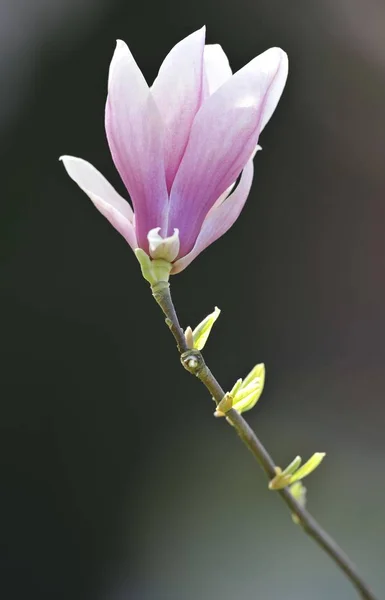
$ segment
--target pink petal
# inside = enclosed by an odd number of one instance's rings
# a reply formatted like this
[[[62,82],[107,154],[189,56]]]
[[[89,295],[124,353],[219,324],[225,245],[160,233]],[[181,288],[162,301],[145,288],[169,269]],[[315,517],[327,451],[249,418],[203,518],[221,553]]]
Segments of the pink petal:
[[[235,74],[207,99],[195,118],[187,147],[171,191],[168,228],[169,232],[176,228],[180,230],[181,255],[187,254],[193,247],[206,215],[216,200],[237,177],[254,151],[257,144],[261,126],[270,116],[283,90],[287,72],[287,58],[285,53],[276,47],[260,55]]]
[[[226,200],[229,196],[236,182],[234,181],[221,195],[215,202],[211,208],[206,218],[207,219],[209,215],[212,211]],[[261,146],[257,145],[257,146],[254,151],[250,160],[252,161],[254,159],[255,155],[258,151],[262,150]]]
[[[208,95],[212,95],[224,82],[232,76],[232,71],[227,57],[222,48],[219,44],[213,44],[209,45],[206,45],[204,49],[204,67],[207,91],[208,91]]]
[[[264,99],[264,101],[260,126],[260,131],[261,133],[275,111],[285,86],[288,74],[288,58],[285,52],[278,48],[273,48],[260,55],[261,57],[268,54],[267,53],[275,51],[279,64],[276,71],[275,75],[272,79]],[[275,58],[271,56],[272,64]],[[278,53],[280,53],[280,58],[278,59]]]
[[[251,159],[246,165],[241,176],[238,186],[232,194],[219,205],[210,210],[203,224],[193,248],[187,255],[181,258],[174,263],[172,273],[174,274],[178,273],[184,269],[207,247],[228,231],[238,217],[246,201],[251,187],[253,176],[253,162]]]
[[[68,174],[89,197],[96,207],[109,221],[126,240],[130,245],[134,249],[138,247],[133,222],[133,212],[130,206],[114,189],[98,170],[85,160],[70,156],[62,156],[61,158]]]
[[[168,189],[170,189],[187,144],[192,122],[201,104],[202,92],[203,55],[205,37],[205,27],[190,35],[174,46],[163,62],[151,90],[165,125],[165,157],[166,177]]]
[[[168,199],[164,168],[163,126],[159,112],[146,82],[141,72],[124,42],[119,40],[110,66],[109,79],[109,88],[106,109],[105,123],[107,136],[113,159],[130,195],[134,206],[136,222],[136,230],[139,246],[148,251],[147,233],[151,229],[157,227],[165,228],[167,215]]]

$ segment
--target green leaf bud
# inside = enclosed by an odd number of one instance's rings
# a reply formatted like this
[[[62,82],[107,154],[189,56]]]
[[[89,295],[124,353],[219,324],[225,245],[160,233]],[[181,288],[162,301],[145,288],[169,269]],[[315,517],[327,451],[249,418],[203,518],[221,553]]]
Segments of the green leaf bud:
[[[320,464],[325,457],[326,453],[321,452],[313,453],[313,456],[300,468],[292,475],[290,483],[293,483],[302,479],[307,476],[315,470]]]
[[[243,380],[238,380],[232,389],[231,394],[234,398],[233,407],[237,412],[242,413],[254,407],[261,395],[263,390],[265,378],[265,368],[263,363],[262,363],[255,366],[248,376]]]
[[[193,333],[194,349],[199,350],[199,351],[203,349],[207,341],[210,334],[212,328],[221,311],[216,306],[214,312],[210,314],[194,329]]]

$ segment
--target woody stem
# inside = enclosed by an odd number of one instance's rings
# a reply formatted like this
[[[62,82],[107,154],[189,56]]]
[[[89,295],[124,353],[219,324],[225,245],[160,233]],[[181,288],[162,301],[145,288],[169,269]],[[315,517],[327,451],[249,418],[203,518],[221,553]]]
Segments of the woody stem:
[[[176,341],[182,364],[189,372],[197,377],[205,386],[217,405],[226,396],[224,391],[206,364],[200,351],[188,347],[184,333],[181,327],[172,301],[169,284],[165,282],[160,282],[152,286],[153,295],[166,317],[166,321]],[[362,600],[376,600],[375,596],[366,583],[358,573],[356,567],[349,558],[328,533],[322,528],[311,514],[293,497],[288,488],[284,488],[276,491],[288,507],[291,513],[296,517],[296,521],[311,538],[324,550],[352,583]],[[275,463],[265,447],[243,417],[235,409],[230,409],[226,415],[240,438],[259,463],[270,481],[276,476]]]

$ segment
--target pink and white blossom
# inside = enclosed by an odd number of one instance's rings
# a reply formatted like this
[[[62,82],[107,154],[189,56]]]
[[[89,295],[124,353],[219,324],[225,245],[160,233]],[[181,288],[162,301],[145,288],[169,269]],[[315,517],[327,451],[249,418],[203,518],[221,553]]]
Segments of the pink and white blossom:
[[[239,216],[249,193],[253,177],[253,158],[258,147],[259,135],[275,110],[286,81],[288,69],[287,55],[280,48],[271,48],[255,58],[233,75],[227,58],[220,45],[205,45],[205,29],[203,28],[180,41],[166,57],[152,86],[148,84],[125,43],[119,40],[110,66],[105,117],[106,133],[113,160],[131,199],[133,209],[91,164],[79,158],[63,155],[62,160],[69,175],[90,198],[96,207],[122,235],[133,249],[141,248],[153,258],[164,258],[173,264],[172,273],[180,272],[203,250],[226,232]]]

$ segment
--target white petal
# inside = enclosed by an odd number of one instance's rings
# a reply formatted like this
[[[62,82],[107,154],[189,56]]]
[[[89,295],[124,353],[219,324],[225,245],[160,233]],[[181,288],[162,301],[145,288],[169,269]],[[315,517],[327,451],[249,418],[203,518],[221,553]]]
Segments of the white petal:
[[[105,122],[107,136],[113,159],[130,195],[135,211],[136,231],[140,247],[147,250],[147,232],[158,225],[165,226],[167,217],[168,199],[164,167],[164,128],[160,114],[146,82],[139,68],[125,43],[119,40],[110,66]]]
[[[281,49],[272,48],[254,59],[230,78],[211,96],[203,104],[194,121],[188,144],[171,190],[168,227],[170,231],[176,227],[180,229],[181,249],[182,256],[192,249],[206,215],[215,202],[237,178],[256,148],[262,124],[269,118],[282,92],[287,71],[287,56]],[[277,78],[280,84],[275,84]]]
[[[270,119],[275,110],[283,91],[288,74],[288,58],[286,53],[279,48],[272,48],[261,55],[257,58],[264,57],[264,69],[267,74],[272,70],[276,69],[275,77],[272,80],[265,98],[261,119],[261,126],[260,131],[262,131]]]
[[[165,59],[153,84],[151,91],[165,124],[165,163],[167,184],[170,189],[185,149],[193,120],[200,106],[202,98],[203,55],[205,36],[205,28],[203,27],[175,45]]]
[[[213,44],[209,45],[206,45],[204,49],[204,65],[208,95],[213,94],[225,81],[231,77],[232,71],[227,57],[221,46],[218,44]]]
[[[95,206],[123,236],[133,249],[137,247],[137,243],[133,221],[133,212],[128,202],[121,197],[99,171],[88,162],[80,158],[69,156],[62,156],[60,159],[63,163],[68,174],[89,197]]]

